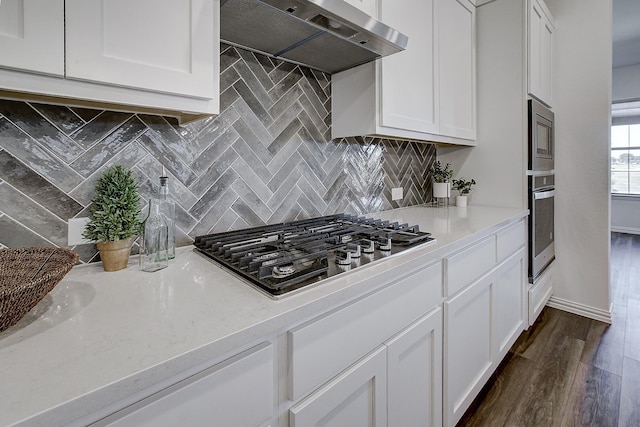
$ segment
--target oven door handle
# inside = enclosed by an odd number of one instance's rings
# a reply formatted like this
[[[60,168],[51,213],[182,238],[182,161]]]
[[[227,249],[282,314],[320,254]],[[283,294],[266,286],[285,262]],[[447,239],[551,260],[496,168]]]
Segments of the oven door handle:
[[[547,190],[549,191],[535,192],[533,193],[534,199],[537,200],[545,199],[554,197],[555,195],[555,190]]]

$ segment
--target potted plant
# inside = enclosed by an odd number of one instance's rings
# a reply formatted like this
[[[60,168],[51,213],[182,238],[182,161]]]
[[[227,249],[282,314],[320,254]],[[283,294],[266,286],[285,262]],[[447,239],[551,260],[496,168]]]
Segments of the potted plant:
[[[443,167],[440,161],[436,161],[430,171],[432,175],[433,181],[433,197],[435,198],[450,197],[451,184],[450,181],[453,176],[454,172],[451,168],[451,163],[446,163]]]
[[[471,190],[473,185],[477,184],[476,183],[475,179],[467,180],[464,177],[459,179],[454,179],[452,183],[453,183],[453,189],[458,190],[459,194],[456,198],[456,206],[463,207],[467,207],[467,197]]]
[[[140,232],[140,198],[137,184],[130,171],[121,166],[117,165],[110,168],[99,177],[95,187],[96,194],[91,201],[89,212],[89,220],[84,229],[83,235],[85,239],[96,241],[96,245],[99,251],[103,266],[105,271],[116,271],[126,268],[134,239]]]

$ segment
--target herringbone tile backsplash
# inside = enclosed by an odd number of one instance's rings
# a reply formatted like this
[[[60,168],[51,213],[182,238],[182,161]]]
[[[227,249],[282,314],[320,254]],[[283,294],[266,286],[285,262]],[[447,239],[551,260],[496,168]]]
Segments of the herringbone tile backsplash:
[[[164,166],[169,175],[172,195],[177,202],[177,245],[189,245],[195,235],[342,212],[361,214],[428,202],[431,195],[431,185],[427,170],[435,159],[435,146],[429,144],[365,137],[331,140],[331,88],[329,75],[228,46],[221,45],[221,112],[219,116],[180,126],[174,120],[156,116],[0,100],[0,246],[67,246],[67,222],[69,218],[86,216],[96,178],[109,166],[119,164],[131,169],[137,177],[144,202],[157,190],[158,179]],[[95,244],[75,246],[84,263],[96,259]],[[405,197],[399,204],[391,200],[391,187],[404,187]]]

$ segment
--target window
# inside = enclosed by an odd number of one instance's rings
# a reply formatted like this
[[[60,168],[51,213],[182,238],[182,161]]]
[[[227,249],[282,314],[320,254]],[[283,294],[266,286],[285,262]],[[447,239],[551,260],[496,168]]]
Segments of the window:
[[[629,125],[613,125],[611,128],[611,192],[614,194],[629,194],[640,195],[640,124],[633,124]]]

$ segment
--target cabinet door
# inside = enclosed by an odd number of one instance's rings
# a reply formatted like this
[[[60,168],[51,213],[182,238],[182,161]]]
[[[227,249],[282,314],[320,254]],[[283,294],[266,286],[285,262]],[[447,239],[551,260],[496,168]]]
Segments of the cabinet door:
[[[435,18],[434,0],[397,0],[381,2],[380,20],[410,37],[407,50],[382,58],[380,74],[380,122],[382,126],[419,132],[438,133],[438,77],[434,59],[438,54],[437,41],[436,37],[438,24]]]
[[[299,427],[323,426],[330,427],[378,427],[387,425],[386,398],[387,400],[386,363],[386,346],[381,346],[376,350],[316,391],[290,409],[290,427]]]
[[[216,19],[220,1],[194,0],[173,1],[169,0],[140,0],[133,2],[125,0],[66,0],[66,74],[68,78],[208,99],[213,97],[218,84],[218,40]]]
[[[454,426],[466,410],[491,374],[492,370],[492,313],[492,289],[494,285],[495,275],[493,271],[479,280],[444,304],[444,367],[444,411],[445,425]]]
[[[475,63],[475,7],[467,0],[438,0],[439,56],[438,64],[439,68],[439,134],[468,139],[475,139],[476,134]]]
[[[361,10],[373,17],[377,17],[377,9],[376,0],[346,0],[347,3],[351,4]]]
[[[525,307],[525,293],[526,275],[525,250],[521,249],[497,269],[493,305],[494,315],[493,319],[494,333],[492,340],[494,344],[494,359],[497,364],[506,354],[525,327],[526,312]]]
[[[442,426],[442,308],[436,308],[397,336],[387,342],[388,350],[387,354],[388,362],[388,425],[393,427],[436,426]]]
[[[64,76],[64,0],[2,0],[0,4],[0,66],[3,67],[59,76]]]
[[[529,43],[528,90],[529,94],[539,99],[548,105],[551,105],[552,99],[552,76],[553,22],[549,11],[545,4],[539,0],[530,0],[529,11]]]
[[[274,351],[272,343],[264,343],[240,355],[187,379],[102,420],[91,427],[107,426],[120,427],[144,427],[207,426],[212,425],[234,427],[257,427],[272,419],[274,410]]]

